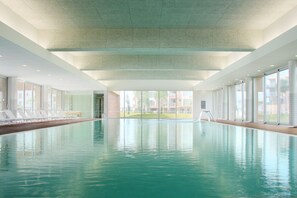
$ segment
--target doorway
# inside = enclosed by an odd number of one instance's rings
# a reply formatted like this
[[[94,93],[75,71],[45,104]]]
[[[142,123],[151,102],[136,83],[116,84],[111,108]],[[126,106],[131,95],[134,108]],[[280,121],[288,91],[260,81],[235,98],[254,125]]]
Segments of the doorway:
[[[101,118],[104,116],[102,116],[104,112],[104,94],[95,94],[94,97],[94,118]]]

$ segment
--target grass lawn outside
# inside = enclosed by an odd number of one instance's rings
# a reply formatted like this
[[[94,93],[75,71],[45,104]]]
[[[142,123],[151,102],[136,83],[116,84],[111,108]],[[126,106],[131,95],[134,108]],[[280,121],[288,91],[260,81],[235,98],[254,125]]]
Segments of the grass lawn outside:
[[[160,114],[160,119],[190,119],[192,118],[192,114],[177,114],[167,113],[164,113]],[[141,113],[130,113],[125,115],[126,116],[125,118],[136,118],[151,119],[158,119],[158,114],[154,113],[146,113],[141,115]],[[124,114],[122,112],[120,115],[122,119],[123,117],[124,119]]]

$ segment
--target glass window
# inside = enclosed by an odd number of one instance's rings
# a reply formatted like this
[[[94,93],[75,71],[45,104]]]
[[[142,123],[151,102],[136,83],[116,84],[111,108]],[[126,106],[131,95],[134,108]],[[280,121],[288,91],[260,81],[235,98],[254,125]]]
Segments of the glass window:
[[[120,94],[120,117],[123,118],[125,117],[125,91],[121,91]]]
[[[247,103],[246,94],[246,83],[242,83],[242,120],[247,120],[246,117],[246,103],[247,105],[246,101]]]
[[[142,91],[142,118],[152,118],[156,119],[158,118],[159,102],[158,98],[159,92],[157,91]]]
[[[277,123],[277,73],[272,73],[274,74],[266,75],[265,78],[265,122],[270,123]]]
[[[20,109],[33,111],[38,110],[40,110],[41,104],[41,86],[32,84],[33,83],[24,83],[24,82],[19,80],[18,82],[17,80],[17,108]]]
[[[279,123],[284,124],[289,124],[289,103],[290,105],[289,98],[289,70],[284,70],[279,72],[279,117],[280,119]]]
[[[191,91],[177,91],[176,93],[177,99],[177,118],[192,118],[193,114],[192,110],[193,98],[193,92]]]
[[[64,92],[64,110],[67,111],[71,110],[71,96],[67,93]]]
[[[125,91],[124,93],[125,95],[124,99],[125,97],[124,110],[125,110],[124,115],[127,118],[141,118],[141,91]]]
[[[17,83],[17,108],[24,109],[25,107],[24,89],[24,85],[25,85],[23,81],[18,80]]]
[[[56,94],[57,92],[56,105],[56,110],[60,111],[61,109],[62,111],[62,91],[58,90],[57,90]]]
[[[242,84],[237,84],[239,85],[235,85],[235,90],[236,106],[236,113],[235,111],[236,120],[243,120],[243,99],[242,88]]]
[[[176,91],[160,91],[160,118],[166,119],[167,118],[176,118],[176,110],[177,106],[176,101],[177,100],[176,95]]]
[[[240,84],[235,85],[235,119],[238,120],[242,121],[246,120],[246,99],[247,101],[246,94],[246,83],[243,82]],[[231,103],[230,105],[232,105]]]
[[[212,97],[213,101],[213,113],[214,117],[218,118],[218,102],[217,91],[214,91],[213,94],[213,99]]]
[[[57,102],[58,94],[56,89],[52,89],[51,92],[51,110],[53,111],[57,111]]]
[[[192,118],[193,92],[189,91],[122,91],[120,94],[120,118],[151,118],[155,119],[162,118]]]
[[[25,94],[24,92],[25,96],[25,110],[28,110],[33,111],[33,84],[29,83],[25,83]]]

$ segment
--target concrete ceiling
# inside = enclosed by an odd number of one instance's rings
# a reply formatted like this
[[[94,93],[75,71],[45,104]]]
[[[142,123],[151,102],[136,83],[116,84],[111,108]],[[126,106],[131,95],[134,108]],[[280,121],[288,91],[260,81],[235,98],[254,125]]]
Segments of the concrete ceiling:
[[[169,84],[163,89],[172,89],[176,87],[191,89],[200,82],[204,85],[203,89],[207,89],[207,80],[216,76],[223,72],[236,61],[259,48],[265,44],[264,38],[265,30],[272,24],[292,10],[297,7],[297,0],[147,0],[16,0],[0,0],[4,7],[30,24],[36,30],[38,38],[36,42],[45,49],[60,57],[66,57],[75,68],[114,90],[139,88],[139,83],[149,83],[143,87],[158,90],[160,83]],[[179,87],[174,83],[180,83]]]
[[[297,0],[1,0],[1,2],[25,19],[38,29],[84,28],[233,28],[256,29],[261,29],[265,28],[278,18],[282,16],[296,5]]]

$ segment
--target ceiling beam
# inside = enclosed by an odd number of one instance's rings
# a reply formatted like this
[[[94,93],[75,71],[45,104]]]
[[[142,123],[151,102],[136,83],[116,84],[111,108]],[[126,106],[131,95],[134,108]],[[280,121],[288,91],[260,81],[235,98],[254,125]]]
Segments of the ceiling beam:
[[[195,86],[195,90],[213,90],[229,85],[234,84],[241,80],[255,76],[263,76],[266,71],[272,71],[271,65],[275,65],[275,67],[280,67],[288,64],[288,60],[296,60],[297,44],[297,25],[295,27],[284,33],[280,36],[269,42],[256,50],[252,53],[244,57],[240,60],[232,64],[222,71],[212,76],[208,79]]]
[[[251,52],[255,50],[255,48],[250,48],[222,47],[216,47],[212,48],[209,46],[208,48],[198,47],[198,46],[193,48],[189,47],[185,47],[163,48],[129,48],[125,47],[121,48],[97,48],[95,47],[91,48],[87,47],[73,48],[48,48],[47,50],[51,52],[104,52],[109,52],[121,54],[182,54],[194,52],[202,52],[206,51],[213,52]]]
[[[242,52],[253,51],[262,44],[262,31],[256,30],[224,29],[140,29],[89,29],[84,29],[51,30],[40,30],[40,36],[41,44],[50,51],[54,52],[61,51],[73,52],[74,51],[114,51],[118,52],[133,51],[137,53],[145,51],[166,51],[170,50],[180,52],[187,50],[192,51],[237,51]]]
[[[86,71],[84,72],[97,80],[130,80],[128,79],[135,80],[148,79],[157,80],[204,80],[208,78],[210,76],[216,73],[218,71]]]
[[[146,70],[165,70],[169,69],[176,70],[202,70],[217,71],[222,69],[227,66],[228,58],[226,54],[209,55],[209,53],[201,53],[203,54],[183,55],[120,55],[98,55],[76,56],[74,58],[74,65],[82,70]]]
[[[175,68],[177,69],[169,68],[151,68],[153,69],[145,68],[138,68],[140,69],[132,68],[110,68],[106,67],[108,68],[89,68],[79,69],[82,71],[178,71],[176,72],[181,71],[221,71],[222,69],[204,69],[186,68]]]

